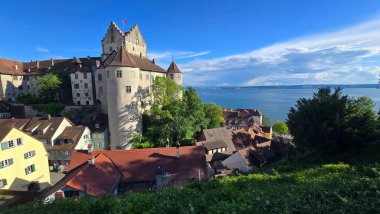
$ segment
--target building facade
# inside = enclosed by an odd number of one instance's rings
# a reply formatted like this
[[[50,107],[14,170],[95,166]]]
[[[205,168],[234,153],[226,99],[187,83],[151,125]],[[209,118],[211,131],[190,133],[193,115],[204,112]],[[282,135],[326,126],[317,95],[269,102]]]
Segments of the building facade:
[[[35,190],[43,190],[50,186],[50,176],[48,162],[48,155],[42,142],[13,127],[1,127],[0,139],[1,143],[0,156],[0,190],[28,191]]]

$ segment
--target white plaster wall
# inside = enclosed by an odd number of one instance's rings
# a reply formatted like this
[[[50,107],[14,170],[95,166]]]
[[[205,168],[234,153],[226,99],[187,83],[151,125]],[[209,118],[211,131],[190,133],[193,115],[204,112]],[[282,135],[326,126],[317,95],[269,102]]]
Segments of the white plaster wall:
[[[84,77],[84,73],[78,71],[70,74],[72,91],[73,101],[74,104],[78,105],[78,100],[81,106],[82,105],[94,105],[93,89],[91,72],[86,72],[87,76],[86,80]],[[75,84],[79,84],[79,89],[75,89]],[[79,79],[75,79],[75,75],[77,75]],[[85,84],[87,84],[87,88],[85,88]],[[79,98],[77,95],[79,92]],[[86,96],[86,92],[87,94],[89,96]],[[88,104],[87,103],[88,100]]]
[[[107,68],[110,72],[109,78],[107,78],[108,115],[109,117],[110,139],[110,145],[111,149],[131,149],[130,141],[133,133],[137,133],[141,134],[142,128],[142,121],[141,114],[139,111],[138,105],[140,94],[138,93],[139,79],[139,69],[135,68],[121,67],[123,68],[113,67]],[[122,78],[116,78],[116,70],[120,70],[122,74]],[[126,86],[131,86],[131,93],[126,93]]]
[[[102,113],[108,113],[108,109],[107,90],[107,70],[109,70],[108,68],[106,69],[97,69],[95,72],[95,90],[96,96],[95,100],[99,100],[101,104],[100,106],[102,108],[100,109]],[[100,74],[102,75],[102,79],[100,82],[97,75]],[[102,93],[100,93],[100,88],[102,88]]]
[[[75,150],[87,150],[88,148],[88,144],[92,143],[91,142],[91,134],[90,130],[86,127],[85,131],[83,132],[81,137],[78,143],[75,148]],[[87,139],[85,139],[85,136],[87,136]]]

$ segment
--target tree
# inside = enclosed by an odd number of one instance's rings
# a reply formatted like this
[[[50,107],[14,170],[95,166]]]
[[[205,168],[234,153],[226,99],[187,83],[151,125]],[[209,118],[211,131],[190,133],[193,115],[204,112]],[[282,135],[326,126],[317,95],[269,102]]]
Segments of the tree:
[[[294,137],[295,142],[300,149],[307,150],[315,150],[326,153],[338,153],[351,148],[359,148],[364,146],[369,142],[376,138],[376,114],[373,110],[374,102],[367,97],[363,97],[355,99],[342,95],[342,91],[339,87],[333,91],[329,88],[320,88],[317,93],[314,93],[313,97],[308,99],[302,98],[297,101],[296,106],[291,108],[288,114],[287,122],[290,132]]]
[[[50,73],[47,74],[41,77],[37,80],[37,92],[39,96],[45,100],[45,102],[50,102],[56,99],[56,93],[59,88],[60,84],[61,86],[61,81],[56,74]]]
[[[273,124],[272,128],[275,133],[282,135],[288,134],[289,132],[288,127],[285,121],[282,121],[276,120]]]
[[[188,87],[185,92],[184,98],[183,102],[184,102],[185,111],[184,113],[187,119],[190,120],[192,127],[194,135],[198,132],[199,132],[206,128],[209,122],[205,116],[204,107],[200,98],[197,96],[196,91],[193,87]]]
[[[205,117],[207,118],[208,122],[207,128],[216,128],[222,126],[220,125],[224,123],[223,113],[223,109],[215,104],[213,103],[208,103],[210,104],[205,104],[204,107]]]
[[[263,113],[262,120],[262,125],[265,126],[271,126],[272,122],[270,117],[268,115],[264,114]]]

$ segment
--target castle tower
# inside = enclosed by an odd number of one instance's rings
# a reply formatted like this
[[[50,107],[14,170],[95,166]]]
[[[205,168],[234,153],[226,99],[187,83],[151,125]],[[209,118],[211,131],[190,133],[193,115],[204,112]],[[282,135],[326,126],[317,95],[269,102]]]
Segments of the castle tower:
[[[175,62],[173,61],[175,60],[173,60],[168,69],[167,72],[168,77],[170,77],[175,82],[179,85],[182,85],[182,73],[179,69]]]
[[[115,55],[112,61],[107,65],[106,70],[107,99],[110,134],[110,143],[111,149],[130,149],[132,145],[129,144],[132,138],[132,133],[141,134],[142,130],[142,116],[139,107],[139,102],[140,100],[138,95],[139,83],[139,76],[140,70],[134,56],[128,52],[125,46],[122,46],[120,50]]]

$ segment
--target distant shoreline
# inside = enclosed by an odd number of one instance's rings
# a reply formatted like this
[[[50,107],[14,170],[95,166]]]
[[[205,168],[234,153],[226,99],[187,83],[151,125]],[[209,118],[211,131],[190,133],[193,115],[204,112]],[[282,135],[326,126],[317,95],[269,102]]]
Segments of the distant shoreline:
[[[311,84],[309,85],[286,85],[266,86],[213,86],[197,87],[194,88],[198,89],[247,89],[251,88],[262,89],[317,89],[323,87],[337,88],[338,87],[345,89],[343,88],[376,88],[380,89],[380,84],[314,84],[316,85]]]

